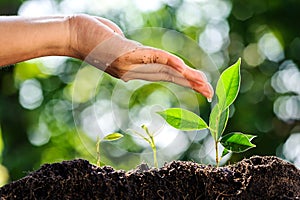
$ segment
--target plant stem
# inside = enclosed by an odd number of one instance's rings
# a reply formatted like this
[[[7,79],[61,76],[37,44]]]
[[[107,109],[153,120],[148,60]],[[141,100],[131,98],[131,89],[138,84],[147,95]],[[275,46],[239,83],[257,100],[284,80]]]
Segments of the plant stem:
[[[219,161],[220,163],[219,157],[218,146],[218,142],[219,141],[215,140],[215,146],[216,158],[215,156],[216,162],[216,166],[219,167]]]
[[[142,127],[145,131],[147,135],[148,135],[150,140],[146,140],[150,145],[152,149],[153,153],[154,166],[157,168],[158,168],[157,154],[156,147],[154,140],[154,138],[153,134],[150,133],[148,129],[145,125],[142,125]]]
[[[215,143],[214,142],[216,156],[215,157],[216,165],[218,168],[220,160],[219,157],[218,146],[219,140],[215,138],[217,138],[217,131],[219,130],[215,130],[209,127],[208,128],[212,134],[213,138]]]
[[[97,159],[97,166],[101,167],[99,166],[101,165],[100,158],[100,141],[101,143],[100,137],[98,137],[96,145]]]
[[[153,151],[154,166],[157,168],[158,168],[157,154],[156,147],[154,140],[154,138],[152,134],[150,137],[151,141],[152,145],[151,143],[151,147]]]

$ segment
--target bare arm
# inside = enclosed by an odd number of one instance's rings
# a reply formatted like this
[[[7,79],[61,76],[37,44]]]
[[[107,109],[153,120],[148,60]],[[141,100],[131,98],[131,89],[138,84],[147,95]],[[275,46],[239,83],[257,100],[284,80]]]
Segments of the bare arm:
[[[0,17],[0,47],[1,51],[0,56],[0,66],[11,64],[30,59],[44,56],[57,55],[69,55],[69,47],[68,26],[68,17],[54,17],[32,18],[34,19],[27,18],[23,18],[14,16],[12,17]]]
[[[167,81],[191,88],[208,98],[212,98],[213,94],[212,88],[206,79],[204,73],[190,68],[179,58],[169,53],[159,49],[143,46],[131,40],[126,39],[119,27],[110,21],[103,18],[86,15],[78,15],[76,16],[63,16],[34,18],[12,17],[0,17],[0,66],[12,64],[34,58],[45,56],[68,56],[81,59],[110,74],[125,81],[136,79],[140,79],[152,81]]]
[[[48,56],[69,56],[83,59],[76,50],[72,48],[70,39],[76,40],[76,33],[71,34],[75,37],[70,37],[70,21],[77,21],[75,16],[55,16],[35,18],[27,18],[16,16],[8,16],[6,17],[0,17],[0,66],[11,64],[39,57]],[[108,20],[98,17],[94,17],[94,20],[98,22],[108,29],[109,34],[117,33],[123,35],[122,31],[114,24]],[[98,43],[107,38],[104,37],[109,37],[108,33],[103,32],[103,37],[100,30],[98,32],[101,39]],[[73,31],[78,31],[73,28]]]

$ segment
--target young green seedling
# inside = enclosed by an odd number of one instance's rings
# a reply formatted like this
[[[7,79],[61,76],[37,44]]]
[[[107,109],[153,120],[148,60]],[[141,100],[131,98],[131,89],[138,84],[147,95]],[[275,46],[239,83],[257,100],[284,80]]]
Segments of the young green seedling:
[[[229,107],[235,100],[238,94],[240,86],[240,70],[241,58],[237,62],[225,70],[221,75],[218,81],[216,88],[216,94],[218,98],[218,101],[211,111],[209,121],[209,125],[200,117],[192,112],[184,109],[178,108],[171,108],[157,113],[160,115],[167,121],[167,123],[176,128],[185,131],[191,131],[196,130],[209,129],[210,132],[215,142],[214,141],[216,156],[216,165],[218,166],[221,158],[230,152],[240,153],[256,146],[250,142],[256,136],[245,134],[239,132],[235,132],[227,134],[223,136],[222,135],[226,127],[229,116]],[[224,150],[222,153],[221,157],[219,157],[218,146],[219,143],[223,144]]]
[[[101,164],[100,161],[100,143],[103,141],[114,141],[119,139],[123,137],[123,135],[119,133],[114,133],[107,135],[102,139],[99,138],[101,137],[98,137],[96,145],[97,159],[97,166],[99,166],[99,168]]]
[[[132,131],[133,133],[137,135],[143,139],[148,143],[149,143],[150,146],[153,152],[153,155],[154,165],[157,169],[158,168],[157,153],[157,151],[154,139],[154,134],[149,132],[149,131],[146,125],[142,125],[141,127],[145,132],[147,136],[148,137],[146,137],[142,134],[133,130]]]
[[[146,125],[142,125],[141,127],[145,132],[147,136],[145,136],[142,134],[134,130],[129,130],[133,133],[137,135],[143,139],[148,143],[149,143],[150,146],[153,152],[153,155],[154,165],[157,169],[158,167],[157,154],[157,150],[156,145],[154,139],[154,134],[149,131]],[[118,134],[122,135],[123,134],[117,133],[112,133],[114,134]]]

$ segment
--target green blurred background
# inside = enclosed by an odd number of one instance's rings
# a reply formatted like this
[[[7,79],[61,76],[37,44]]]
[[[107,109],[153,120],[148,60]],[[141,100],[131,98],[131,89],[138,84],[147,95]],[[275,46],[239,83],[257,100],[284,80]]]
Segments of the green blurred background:
[[[242,154],[231,154],[222,161],[231,163],[252,155],[275,155],[290,161],[300,168],[300,74],[299,70],[300,52],[300,1],[296,0],[168,0],[106,0],[0,0],[0,15],[40,16],[45,15],[85,13],[105,17],[119,25],[127,36],[144,44],[161,48],[171,52],[183,58],[187,64],[206,73],[210,81],[214,86],[221,71],[241,57],[242,61],[242,84],[240,94],[231,109],[232,114],[225,132],[240,131],[259,136],[253,141],[258,147]],[[150,130],[156,132],[159,164],[176,159],[191,160],[201,163],[214,163],[212,139],[206,131],[182,133],[166,125],[154,112],[168,107],[182,107],[198,113],[207,120],[211,106],[202,96],[188,89],[169,83],[151,83],[144,81],[131,81],[125,84],[78,60],[65,57],[47,57],[20,63],[0,69],[0,185],[21,178],[31,171],[39,168],[40,164],[79,158],[84,158],[95,164],[96,160],[96,139],[117,130],[125,134],[123,139],[111,143],[105,142],[101,145],[102,162],[115,168],[129,170],[144,161],[152,164],[151,148],[143,141],[127,133],[129,128],[139,131],[142,124],[146,124]]]

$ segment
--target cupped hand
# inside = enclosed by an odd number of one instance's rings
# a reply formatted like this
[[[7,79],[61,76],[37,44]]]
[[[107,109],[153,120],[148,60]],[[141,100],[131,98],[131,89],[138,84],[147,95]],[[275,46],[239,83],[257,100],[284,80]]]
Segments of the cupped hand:
[[[71,35],[71,46],[75,52],[75,56],[87,62],[117,78],[127,81],[135,79],[140,79],[150,81],[168,81],[182,86],[191,88],[200,93],[209,99],[213,98],[213,90],[204,73],[189,67],[178,57],[160,49],[144,46],[134,41],[126,39],[121,30],[117,25],[110,21],[102,18],[85,15],[81,15],[74,19],[72,29],[77,33],[72,37]]]
[[[105,71],[114,76],[120,78],[125,81],[136,79],[140,79],[150,81],[163,81],[172,82],[182,86],[191,88],[200,93],[209,99],[211,99],[213,95],[213,90],[211,86],[208,82],[206,77],[204,73],[200,71],[193,69],[189,67],[179,58],[165,51],[158,49],[150,47],[140,46],[140,47],[117,58],[111,65],[107,67]]]

